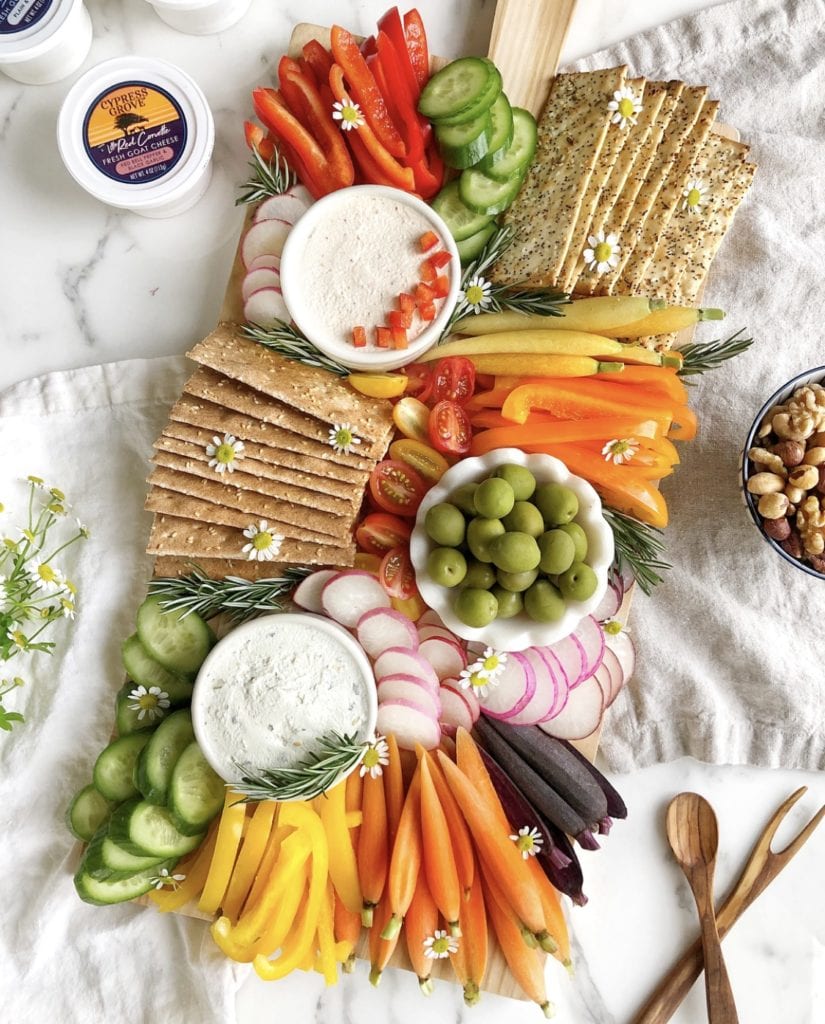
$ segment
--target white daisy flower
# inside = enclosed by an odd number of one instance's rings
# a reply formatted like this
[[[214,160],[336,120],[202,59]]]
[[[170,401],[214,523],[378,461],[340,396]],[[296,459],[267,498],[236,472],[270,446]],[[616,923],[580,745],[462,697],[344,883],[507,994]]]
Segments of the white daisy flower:
[[[614,439],[606,443],[602,449],[601,453],[604,457],[606,462],[612,462],[617,465],[630,462],[637,453],[639,449],[639,442],[632,437],[624,439]]]
[[[530,856],[535,856],[540,852],[544,841],[542,836],[535,827],[531,829],[529,826],[524,826],[519,829],[517,834],[513,834],[509,836],[510,840],[514,842],[521,853],[524,860],[528,860]]]
[[[636,125],[638,116],[643,109],[640,96],[636,95],[630,87],[626,86],[613,93],[613,98],[608,104],[608,110],[612,112],[611,123],[617,124],[622,128]]]
[[[457,952],[458,948],[458,940],[452,936],[445,930],[436,930],[434,934],[424,939],[423,948],[425,957],[432,959],[443,959]]]
[[[76,606],[73,600],[61,598],[60,603],[63,617],[74,620],[76,613]]]
[[[477,314],[483,311],[490,304],[492,284],[479,274],[470,279],[465,288],[461,289],[458,294],[459,307]]]
[[[617,267],[621,249],[615,234],[609,234],[605,235],[604,231],[600,231],[588,237],[588,246],[584,251],[584,259],[589,271],[603,274]]]
[[[243,535],[250,541],[242,547],[242,554],[246,555],[248,560],[255,561],[269,561],[279,554],[285,536],[269,531],[267,520],[260,520],[258,525],[253,523],[243,531]]]
[[[486,647],[476,665],[476,671],[480,674],[485,675],[488,679],[492,680],[499,676],[504,671],[507,661],[508,656],[506,652],[495,651],[492,647]]]
[[[16,647],[21,651],[27,651],[29,642],[25,634],[21,630],[17,630],[10,633],[9,635],[15,647]]]
[[[702,181],[698,179],[689,181],[682,193],[683,198],[682,207],[688,214],[699,213],[705,200],[707,192],[707,185]]]
[[[219,474],[226,472],[233,473],[235,468],[235,462],[242,459],[245,447],[244,443],[231,434],[227,433],[222,438],[217,435],[213,436],[212,443],[206,445],[205,450],[209,460],[208,465]]]
[[[84,538],[88,538],[90,536],[90,532],[88,526],[83,523],[79,518],[75,517],[75,522],[79,532]]]
[[[170,874],[168,869],[162,868],[156,876],[149,880],[157,891],[167,886],[174,890],[178,888],[181,882],[185,880],[186,874]]]
[[[354,448],[362,443],[361,439],[354,433],[354,426],[350,423],[336,423],[329,428],[328,443],[337,453],[350,454]]]
[[[367,749],[361,762],[359,773],[362,778],[369,773],[371,778],[377,778],[383,774],[383,768],[389,764],[389,748],[387,742],[383,737],[377,736]]]
[[[481,698],[486,697],[490,687],[498,685],[498,679],[494,677],[490,677],[479,670],[480,662],[477,662],[461,671],[458,680],[460,686],[464,689],[471,690],[476,697]]]
[[[362,127],[365,121],[358,103],[345,96],[343,101],[337,101],[333,103],[333,109],[332,116],[334,120],[339,121],[341,130],[348,131]]]
[[[149,721],[163,717],[164,713],[170,706],[169,694],[157,686],[147,687],[139,685],[128,694],[128,699],[135,702],[128,705],[130,709],[138,712],[138,720],[142,721],[144,717],[148,717]]]
[[[37,565],[31,576],[38,590],[42,590],[44,593],[51,594],[57,593],[63,589],[65,585],[65,581],[59,571],[47,563],[42,563]]]

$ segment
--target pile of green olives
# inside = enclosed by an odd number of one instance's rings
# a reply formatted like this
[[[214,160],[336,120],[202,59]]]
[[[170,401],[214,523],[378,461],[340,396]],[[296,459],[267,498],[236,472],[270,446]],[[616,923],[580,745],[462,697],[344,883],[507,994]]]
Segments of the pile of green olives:
[[[496,618],[508,619],[523,613],[538,622],[555,622],[563,616],[567,601],[586,601],[597,589],[597,576],[586,562],[588,543],[584,529],[574,521],[579,509],[577,495],[569,488],[556,482],[538,483],[528,468],[515,464],[502,464],[489,478],[458,487],[446,501],[430,507],[425,518],[425,530],[435,545],[427,561],[427,571],[434,583],[458,590],[453,609],[460,620],[470,627],[484,627]]]

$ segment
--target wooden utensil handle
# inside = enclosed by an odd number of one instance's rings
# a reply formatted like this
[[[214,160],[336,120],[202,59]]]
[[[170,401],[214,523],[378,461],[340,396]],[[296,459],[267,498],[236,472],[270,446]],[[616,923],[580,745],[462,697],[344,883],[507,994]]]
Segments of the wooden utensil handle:
[[[727,970],[721,950],[720,938],[717,928],[712,904],[702,916],[702,932],[708,1015],[710,1024],[738,1024],[738,1016]]]

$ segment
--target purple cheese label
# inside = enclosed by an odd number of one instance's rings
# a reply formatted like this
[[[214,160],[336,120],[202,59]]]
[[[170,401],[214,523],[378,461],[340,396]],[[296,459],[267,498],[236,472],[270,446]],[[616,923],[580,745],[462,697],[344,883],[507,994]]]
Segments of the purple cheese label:
[[[49,11],[55,0],[0,0],[0,35],[14,34],[30,28],[38,23]]]
[[[89,107],[83,122],[83,143],[86,154],[94,166],[108,178],[123,184],[141,184],[163,178],[177,165],[184,153],[188,135],[187,121],[180,105],[175,98],[159,86],[144,82],[120,82],[99,95]]]

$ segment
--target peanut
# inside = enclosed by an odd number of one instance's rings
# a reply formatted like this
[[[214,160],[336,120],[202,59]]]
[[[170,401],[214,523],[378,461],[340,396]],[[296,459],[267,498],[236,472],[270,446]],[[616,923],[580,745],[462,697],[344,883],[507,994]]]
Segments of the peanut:
[[[760,472],[750,477],[747,482],[747,489],[751,494],[761,495],[778,492],[782,491],[785,487],[785,480],[780,476],[776,474],[768,472]]]

